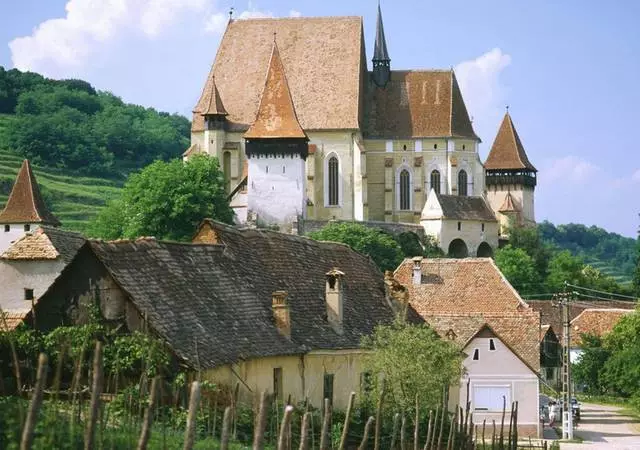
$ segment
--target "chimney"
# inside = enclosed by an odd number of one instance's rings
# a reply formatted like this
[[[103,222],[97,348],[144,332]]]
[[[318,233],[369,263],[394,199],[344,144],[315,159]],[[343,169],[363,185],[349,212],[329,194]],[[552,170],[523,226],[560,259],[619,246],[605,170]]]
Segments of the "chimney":
[[[326,275],[326,287],[325,291],[326,295],[327,317],[328,321],[330,324],[338,334],[342,334],[343,330],[343,322],[344,314],[343,310],[344,306],[344,288],[343,283],[345,274],[336,268],[332,268]]]
[[[273,315],[278,331],[283,335],[287,337],[291,337],[291,326],[289,304],[288,306],[287,299],[288,293],[285,291],[274,291],[272,294],[272,307]]]
[[[423,257],[417,256],[412,258],[413,264],[413,277],[412,277],[414,285],[418,285],[422,284],[422,270],[421,265]]]

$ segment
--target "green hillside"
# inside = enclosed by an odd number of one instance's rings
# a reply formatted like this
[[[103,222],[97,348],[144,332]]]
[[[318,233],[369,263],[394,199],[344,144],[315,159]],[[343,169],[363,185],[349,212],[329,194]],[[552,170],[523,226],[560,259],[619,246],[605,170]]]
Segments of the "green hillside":
[[[49,169],[33,165],[34,172],[46,201],[52,211],[62,222],[63,228],[82,232],[86,230],[87,224],[109,200],[119,195],[123,182],[102,178],[74,176],[59,169]],[[0,149],[0,206],[4,207],[17,173],[22,163],[23,158],[9,151]],[[2,124],[6,121],[0,120],[0,133]]]

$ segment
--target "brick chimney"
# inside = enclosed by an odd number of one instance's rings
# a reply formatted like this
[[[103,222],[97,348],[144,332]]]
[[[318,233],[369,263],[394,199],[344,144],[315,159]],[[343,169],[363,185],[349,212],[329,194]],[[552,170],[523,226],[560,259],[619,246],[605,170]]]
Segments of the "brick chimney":
[[[413,274],[412,281],[414,285],[418,285],[422,284],[422,270],[421,265],[423,257],[417,256],[412,258],[413,264]]]
[[[327,319],[330,324],[338,334],[342,334],[343,330],[343,322],[344,314],[343,310],[344,306],[344,273],[336,268],[332,268],[326,275],[326,287],[325,291],[327,311]]]
[[[273,315],[278,331],[283,335],[287,337],[291,337],[291,326],[289,306],[287,300],[288,293],[285,291],[274,291],[272,294],[272,307]]]

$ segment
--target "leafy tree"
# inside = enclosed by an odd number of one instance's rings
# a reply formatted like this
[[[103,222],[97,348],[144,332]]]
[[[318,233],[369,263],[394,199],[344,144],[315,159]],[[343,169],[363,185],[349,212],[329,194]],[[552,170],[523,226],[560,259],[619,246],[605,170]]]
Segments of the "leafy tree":
[[[547,287],[553,292],[558,292],[562,290],[565,282],[576,285],[584,285],[584,280],[583,271],[584,265],[581,259],[574,256],[567,250],[555,254],[549,263],[549,274],[546,280]]]
[[[506,278],[520,294],[531,294],[540,289],[540,277],[536,269],[534,260],[523,248],[515,248],[508,244],[507,246],[496,251],[494,258],[496,264]]]
[[[330,223],[322,229],[308,234],[314,240],[339,242],[346,244],[355,250],[370,257],[382,271],[389,270],[393,270],[403,261],[403,255],[401,247],[391,235],[379,229],[370,228],[358,223]]]
[[[233,212],[228,203],[225,191],[223,177],[216,158],[200,155],[184,163],[178,159],[168,162],[158,161],[148,166],[139,173],[132,174],[124,186],[120,200],[113,202],[98,215],[90,229],[93,236],[107,238],[133,238],[141,236],[154,236],[160,239],[181,240],[185,241],[191,238],[199,222],[207,217],[231,223],[233,219]]]
[[[553,254],[553,250],[551,246],[543,241],[542,236],[538,227],[511,226],[509,229],[509,244],[514,248],[523,250],[532,258],[537,272],[540,279],[544,279],[547,275],[549,262]]]
[[[379,379],[385,379],[385,402],[393,409],[408,412],[414,409],[416,394],[422,409],[434,408],[441,403],[443,389],[458,381],[461,373],[462,354],[461,349],[451,342],[439,338],[435,331],[427,325],[412,325],[398,319],[392,325],[378,325],[373,335],[363,338],[362,347],[370,352],[364,363],[373,384],[369,399],[374,403],[380,393]]]
[[[611,391],[617,394],[625,396],[640,396],[640,309],[622,317],[611,332],[604,337],[604,345],[612,353],[602,369],[602,378]]]
[[[582,353],[578,362],[574,364],[572,369],[575,383],[580,386],[584,387],[586,392],[593,394],[605,394],[606,388],[601,379],[601,371],[610,356],[610,351],[603,346],[602,338],[596,335],[586,334],[582,334],[581,338],[582,344]]]

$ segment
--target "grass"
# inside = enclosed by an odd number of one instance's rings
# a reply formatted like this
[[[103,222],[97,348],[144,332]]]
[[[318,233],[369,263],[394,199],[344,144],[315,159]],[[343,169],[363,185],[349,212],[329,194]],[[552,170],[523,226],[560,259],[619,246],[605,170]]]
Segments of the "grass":
[[[618,283],[622,285],[626,285],[632,283],[632,276],[609,264],[608,262],[599,260],[594,258],[588,258],[585,262],[593,267],[597,269],[602,273],[611,277]]]
[[[96,216],[109,200],[118,198],[124,181],[108,178],[77,176],[71,171],[58,168],[51,168],[31,165],[44,196],[52,211],[60,220],[64,229],[82,232],[86,232],[88,226],[92,219]],[[22,157],[10,151],[0,149],[0,207],[4,206],[8,198],[9,190],[23,161]],[[0,115],[0,140],[10,122],[9,116]]]

